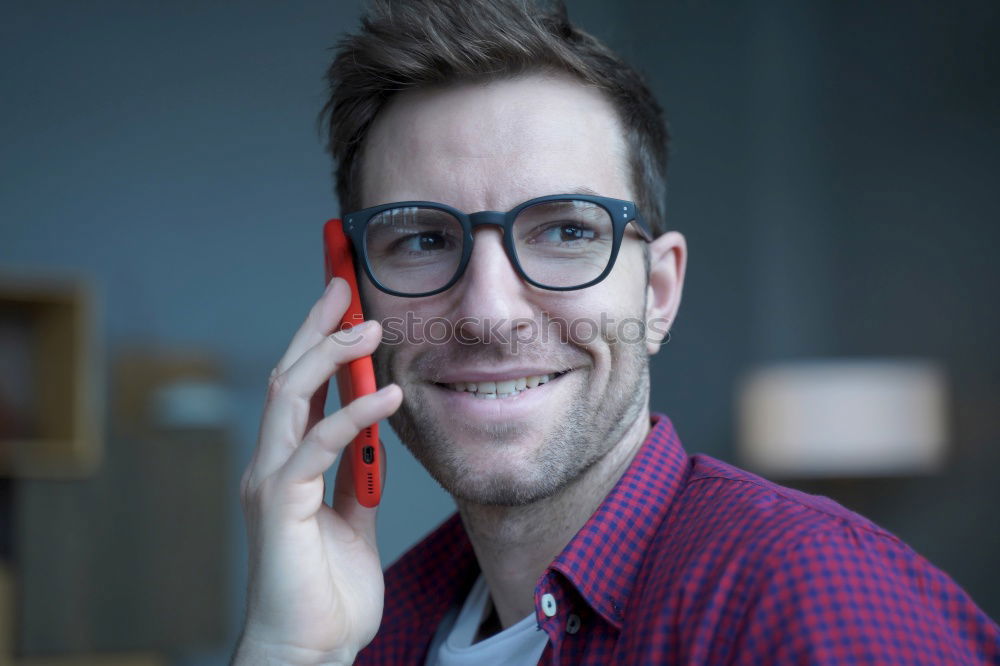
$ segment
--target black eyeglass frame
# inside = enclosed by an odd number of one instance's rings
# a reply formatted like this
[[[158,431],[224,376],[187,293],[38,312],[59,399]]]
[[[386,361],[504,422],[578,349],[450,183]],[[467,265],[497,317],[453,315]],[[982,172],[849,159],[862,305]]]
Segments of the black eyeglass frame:
[[[653,236],[650,228],[633,202],[594,195],[558,194],[535,198],[522,203],[507,212],[489,211],[466,213],[444,204],[427,201],[408,201],[383,204],[353,212],[344,216],[342,222],[344,233],[351,241],[356,257],[360,255],[365,272],[370,281],[380,290],[391,295],[410,298],[426,297],[446,291],[456,284],[463,275],[471,258],[474,240],[473,231],[478,227],[490,225],[500,227],[503,232],[503,245],[508,258],[521,278],[536,288],[554,291],[572,291],[586,288],[601,282],[611,271],[617,258],[625,230],[633,222],[640,237],[647,242],[652,242]],[[520,264],[514,245],[512,230],[515,219],[526,208],[540,204],[559,201],[582,201],[598,205],[608,213],[613,225],[613,246],[607,265],[597,277],[583,284],[569,287],[556,287],[538,283],[527,275]],[[453,216],[461,225],[463,232],[462,256],[453,276],[447,283],[438,289],[414,294],[397,291],[387,287],[376,278],[370,265],[365,242],[365,234],[368,223],[379,214],[389,209],[416,207],[440,210]]]

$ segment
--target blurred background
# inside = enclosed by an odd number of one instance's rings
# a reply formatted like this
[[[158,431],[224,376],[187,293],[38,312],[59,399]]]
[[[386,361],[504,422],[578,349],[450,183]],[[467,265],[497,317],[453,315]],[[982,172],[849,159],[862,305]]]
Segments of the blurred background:
[[[0,25],[0,412],[0,658],[17,663],[225,664],[242,624],[247,555],[237,482],[252,453],[268,374],[323,287],[320,226],[337,212],[328,162],[315,126],[330,47],[359,21],[356,2],[34,2],[5,0]],[[957,580],[989,615],[1000,618],[1000,376],[997,248],[1000,244],[1000,6],[996,2],[706,1],[570,0],[570,15],[643,71],[666,108],[673,135],[668,224],[688,236],[690,258],[684,303],[670,342],[653,361],[653,409],[670,414],[687,448],[759,470],[786,484],[833,497],[894,532]],[[925,368],[933,454],[915,463],[885,461],[827,472],[806,466],[772,467],[754,451],[753,419],[784,423],[786,438],[820,429],[775,418],[774,394],[798,396],[833,422],[853,411],[819,390],[831,380],[819,368],[888,367]],[[387,564],[452,511],[452,503],[389,435],[390,475],[378,529]],[[876,383],[888,405],[915,384],[900,374],[887,383],[861,373],[844,384],[848,395]],[[761,398],[754,377],[791,368],[808,371]],[[909,436],[899,418],[881,423],[889,440]]]

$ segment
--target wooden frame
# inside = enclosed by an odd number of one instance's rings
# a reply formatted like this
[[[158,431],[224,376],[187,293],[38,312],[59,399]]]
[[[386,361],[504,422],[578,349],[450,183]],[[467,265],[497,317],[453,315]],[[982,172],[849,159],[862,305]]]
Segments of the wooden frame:
[[[96,370],[101,367],[93,335],[93,291],[85,281],[8,275],[0,274],[0,476],[28,478],[62,478],[89,475],[99,464],[103,447],[100,423],[104,392]]]

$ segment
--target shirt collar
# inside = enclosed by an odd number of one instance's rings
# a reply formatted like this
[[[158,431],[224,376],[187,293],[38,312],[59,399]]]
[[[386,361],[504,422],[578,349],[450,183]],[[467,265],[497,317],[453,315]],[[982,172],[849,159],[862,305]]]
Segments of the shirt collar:
[[[557,571],[574,586],[585,601],[620,631],[624,611],[646,552],[668,508],[683,486],[688,472],[688,458],[669,419],[665,415],[653,414],[649,434],[627,470],[597,510],[549,567],[549,571]]]

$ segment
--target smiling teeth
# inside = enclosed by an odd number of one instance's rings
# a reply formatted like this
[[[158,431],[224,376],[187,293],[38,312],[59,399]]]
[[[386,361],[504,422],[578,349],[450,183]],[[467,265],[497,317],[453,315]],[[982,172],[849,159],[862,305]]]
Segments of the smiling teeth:
[[[510,397],[518,394],[529,388],[534,388],[547,382],[558,375],[546,374],[545,375],[524,377],[512,380],[475,382],[457,382],[445,384],[448,388],[461,392],[471,392],[476,398],[490,399]]]

